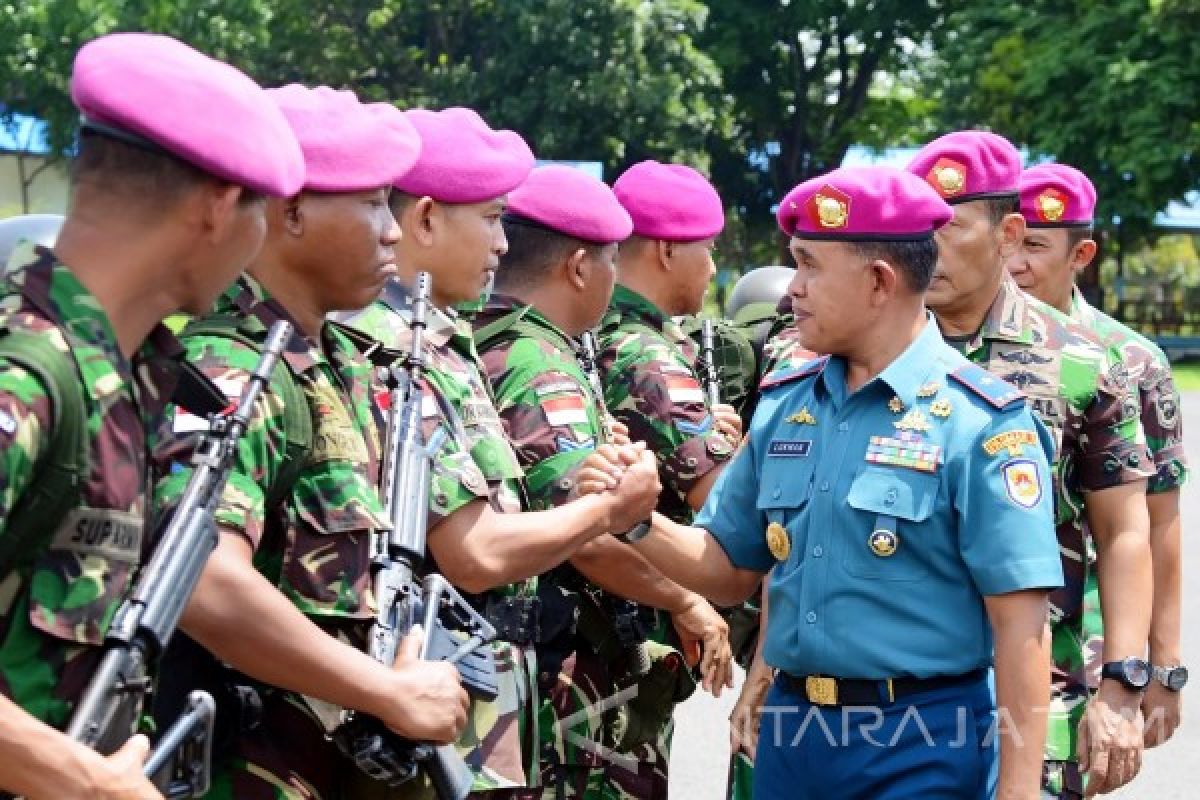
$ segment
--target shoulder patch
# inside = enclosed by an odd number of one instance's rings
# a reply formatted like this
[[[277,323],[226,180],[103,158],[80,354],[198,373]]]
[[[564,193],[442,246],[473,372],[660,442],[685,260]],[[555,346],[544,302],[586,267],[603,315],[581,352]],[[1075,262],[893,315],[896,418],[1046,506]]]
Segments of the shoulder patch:
[[[764,376],[759,385],[759,389],[765,391],[790,382],[815,375],[823,369],[828,360],[828,356],[821,356],[793,369],[780,370]]]
[[[994,408],[1002,410],[1024,402],[1025,396],[1020,390],[977,365],[971,364],[962,366],[950,373],[949,377],[981,398]]]

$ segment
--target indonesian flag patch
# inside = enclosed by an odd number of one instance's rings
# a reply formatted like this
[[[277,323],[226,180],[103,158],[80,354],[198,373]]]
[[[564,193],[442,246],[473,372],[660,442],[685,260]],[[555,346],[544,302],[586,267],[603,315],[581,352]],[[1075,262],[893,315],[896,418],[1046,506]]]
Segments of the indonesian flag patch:
[[[680,375],[670,374],[665,376],[666,383],[670,400],[673,404],[698,403],[704,403],[704,394],[698,381],[692,375]]]
[[[176,407],[172,429],[175,434],[186,434],[201,431],[207,431],[209,427],[209,421],[180,407]],[[237,401],[243,392],[245,382],[228,378],[214,378],[211,382],[221,390],[230,401]]]
[[[576,392],[552,397],[540,398],[539,402],[545,414],[550,425],[556,427],[568,427],[574,425],[588,425],[588,419],[584,397]]]

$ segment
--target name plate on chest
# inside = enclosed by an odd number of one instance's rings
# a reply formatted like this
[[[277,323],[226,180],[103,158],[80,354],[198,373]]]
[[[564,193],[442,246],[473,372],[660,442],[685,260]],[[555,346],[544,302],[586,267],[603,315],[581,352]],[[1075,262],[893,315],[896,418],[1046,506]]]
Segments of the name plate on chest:
[[[769,443],[768,450],[768,455],[772,457],[807,457],[811,451],[812,440],[774,440]]]
[[[51,546],[51,550],[73,553],[82,556],[95,556],[133,564],[139,560],[142,548],[143,520],[141,514],[110,509],[78,508],[68,513],[55,535]]]

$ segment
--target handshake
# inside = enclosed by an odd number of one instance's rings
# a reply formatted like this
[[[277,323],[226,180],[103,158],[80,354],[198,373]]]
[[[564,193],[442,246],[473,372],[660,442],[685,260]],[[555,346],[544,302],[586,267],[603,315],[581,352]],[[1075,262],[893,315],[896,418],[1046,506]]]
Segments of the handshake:
[[[572,500],[590,495],[599,495],[605,502],[610,521],[608,533],[621,533],[650,518],[657,504],[661,488],[655,455],[647,450],[644,442],[631,443],[621,424],[615,423],[613,442],[600,445],[577,469],[571,494]]]

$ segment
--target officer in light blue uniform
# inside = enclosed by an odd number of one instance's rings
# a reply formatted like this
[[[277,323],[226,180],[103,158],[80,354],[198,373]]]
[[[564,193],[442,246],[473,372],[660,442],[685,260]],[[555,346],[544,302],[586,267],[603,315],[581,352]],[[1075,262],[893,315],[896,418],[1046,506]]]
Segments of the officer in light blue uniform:
[[[674,578],[726,604],[751,589],[755,577],[771,570],[764,659],[779,672],[761,716],[753,796],[802,800],[989,797],[988,776],[1000,739],[1000,796],[1037,796],[1045,717],[1034,710],[1049,700],[1049,660],[1043,633],[1046,595],[1063,580],[1053,525],[1048,451],[1052,443],[1015,388],[970,364],[944,341],[922,304],[937,255],[931,233],[952,215],[931,187],[900,170],[875,167],[839,170],[796,187],[782,202],[778,216],[798,265],[789,290],[804,345],[831,354],[767,379],[746,443],[719,479],[692,530],[659,522],[637,548]],[[995,648],[999,700],[1010,737],[994,735],[995,705],[985,679]]]

